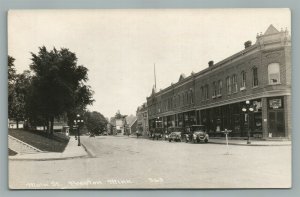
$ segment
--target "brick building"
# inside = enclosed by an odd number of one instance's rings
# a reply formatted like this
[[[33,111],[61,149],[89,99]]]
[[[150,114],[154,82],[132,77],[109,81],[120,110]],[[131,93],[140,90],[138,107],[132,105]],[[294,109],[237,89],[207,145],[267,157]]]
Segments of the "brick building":
[[[248,136],[248,129],[251,137],[265,138],[276,137],[291,138],[291,41],[290,36],[287,30],[278,31],[273,25],[270,25],[264,34],[258,34],[256,38],[256,42],[252,45],[250,41],[244,43],[245,49],[215,64],[211,61],[206,69],[188,76],[180,75],[179,81],[164,89],[157,92],[153,89],[152,93],[147,99],[149,122],[149,127],[151,131],[157,128],[167,128],[172,126],[183,127],[187,127],[194,124],[199,124],[206,125],[211,136],[221,136],[221,131],[228,129],[232,130],[231,136],[240,137],[244,137]]]
[[[143,136],[148,136],[149,129],[148,124],[148,116],[147,103],[142,103],[144,104],[138,107],[136,112],[137,122],[137,131]]]

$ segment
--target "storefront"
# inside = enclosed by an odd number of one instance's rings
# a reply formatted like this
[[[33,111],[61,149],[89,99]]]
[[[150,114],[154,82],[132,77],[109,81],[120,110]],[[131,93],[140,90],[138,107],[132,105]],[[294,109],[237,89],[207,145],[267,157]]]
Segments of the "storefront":
[[[199,122],[207,127],[208,131],[211,136],[220,137],[222,136],[222,131],[226,130],[232,130],[231,137],[246,137],[248,134],[248,128],[250,131],[250,136],[252,137],[263,138],[262,131],[262,110],[261,99],[256,100],[251,100],[248,105],[244,102],[242,102],[206,109],[200,110]],[[243,112],[242,108],[247,108],[245,112]]]
[[[268,98],[268,123],[269,137],[286,137],[285,127],[284,108],[284,97],[272,97]]]

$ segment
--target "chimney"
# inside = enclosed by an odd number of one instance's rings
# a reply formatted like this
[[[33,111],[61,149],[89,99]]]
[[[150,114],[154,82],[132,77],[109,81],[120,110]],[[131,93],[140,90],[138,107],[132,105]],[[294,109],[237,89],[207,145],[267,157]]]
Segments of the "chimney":
[[[245,49],[251,46],[252,44],[253,43],[249,40],[244,43]]]
[[[208,63],[209,67],[213,66],[214,64],[214,62],[213,61],[209,61]]]

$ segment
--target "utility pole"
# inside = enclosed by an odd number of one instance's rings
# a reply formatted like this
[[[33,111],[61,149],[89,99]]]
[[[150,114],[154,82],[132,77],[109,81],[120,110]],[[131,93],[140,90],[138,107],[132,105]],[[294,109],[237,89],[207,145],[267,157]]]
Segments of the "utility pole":
[[[154,80],[155,84],[154,87],[156,91],[156,75],[155,62],[154,64]]]

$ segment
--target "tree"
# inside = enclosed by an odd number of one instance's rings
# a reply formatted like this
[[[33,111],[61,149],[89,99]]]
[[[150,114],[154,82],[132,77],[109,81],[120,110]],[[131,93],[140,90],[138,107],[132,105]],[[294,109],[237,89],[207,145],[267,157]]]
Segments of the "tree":
[[[106,130],[107,124],[108,122],[104,116],[100,113],[95,111],[91,112],[87,111],[84,115],[85,126],[87,127],[88,131],[92,133],[99,134]]]
[[[21,74],[17,74],[15,79],[14,90],[13,88],[14,96],[12,99],[12,110],[11,114],[13,119],[16,121],[17,127],[18,129],[18,124],[20,120],[25,120],[25,119],[27,116],[27,110],[26,110],[28,102],[29,91],[31,84],[31,78],[30,73],[29,71],[25,71]]]
[[[12,57],[8,55],[8,117],[16,121],[17,128],[18,128],[20,120],[24,120],[26,115],[26,101],[31,81],[30,73],[29,71],[25,71],[21,74],[17,74],[15,68],[14,61],[16,60]]]
[[[76,54],[65,48],[58,50],[55,48],[49,51],[44,46],[39,48],[38,54],[31,53],[32,57],[32,62],[30,66],[31,71],[33,71],[31,92],[30,95],[30,106],[32,118],[40,117],[50,123],[49,132],[53,134],[53,127],[54,119],[66,114],[71,118],[70,122],[73,122],[77,113],[82,113],[86,106],[93,103],[92,95],[93,93],[90,89],[90,87],[84,84],[88,80],[88,76],[87,74],[88,70],[85,66],[77,65],[77,59]]]
[[[116,114],[115,115],[115,119],[123,119],[128,115],[122,115],[119,110],[118,110]]]
[[[8,57],[8,116],[9,118],[13,118],[13,107],[14,89],[16,75],[16,72],[14,63],[15,59],[13,57],[9,56]]]

